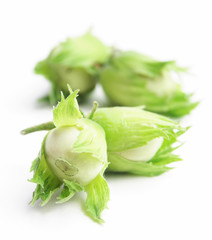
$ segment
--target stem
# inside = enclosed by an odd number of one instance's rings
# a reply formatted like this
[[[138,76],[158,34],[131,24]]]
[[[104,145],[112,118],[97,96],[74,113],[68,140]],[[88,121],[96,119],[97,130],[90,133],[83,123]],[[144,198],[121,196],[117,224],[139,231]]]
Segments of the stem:
[[[53,122],[51,121],[49,122],[44,123],[31,127],[27,128],[21,131],[21,134],[25,135],[33,132],[45,130],[50,130],[54,128],[55,128],[55,126]]]
[[[94,101],[93,104],[92,110],[91,111],[88,115],[87,117],[88,119],[92,119],[93,116],[98,107],[98,102]]]

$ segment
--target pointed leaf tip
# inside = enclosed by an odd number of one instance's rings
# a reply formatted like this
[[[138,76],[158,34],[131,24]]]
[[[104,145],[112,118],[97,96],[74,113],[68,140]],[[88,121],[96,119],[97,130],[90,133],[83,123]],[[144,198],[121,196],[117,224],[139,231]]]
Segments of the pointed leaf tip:
[[[80,112],[77,100],[76,99],[78,95],[79,90],[75,90],[73,93],[72,90],[69,86],[70,95],[65,99],[64,96],[61,95],[61,102],[58,103],[57,107],[53,109],[53,121],[55,125],[55,126],[59,127],[60,126],[70,126],[75,125],[80,118],[82,118],[82,114]]]
[[[70,85],[68,83],[67,85],[68,89],[71,95],[73,92],[73,91]]]

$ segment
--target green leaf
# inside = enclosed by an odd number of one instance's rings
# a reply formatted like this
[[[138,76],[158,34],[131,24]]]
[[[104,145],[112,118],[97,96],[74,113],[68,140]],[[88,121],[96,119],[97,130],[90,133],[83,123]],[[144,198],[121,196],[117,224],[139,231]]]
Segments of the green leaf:
[[[100,217],[102,212],[106,207],[107,209],[107,202],[109,201],[109,197],[110,193],[109,192],[109,188],[106,181],[102,175],[100,173],[91,183],[86,186],[85,187],[85,192],[87,193],[86,206],[86,210],[88,214],[91,218],[99,223],[105,222]]]
[[[143,55],[137,52],[131,51],[125,51],[121,52],[121,50],[115,57],[111,58],[111,65],[114,65],[115,68],[119,70],[124,70],[131,71],[132,73],[140,75],[144,77],[152,78],[156,78],[160,76],[165,71],[173,71],[178,72],[187,70],[185,68],[181,68],[177,66],[175,61],[159,61],[148,56]]]
[[[30,172],[36,171],[36,170],[38,167],[40,160],[40,159],[38,156],[32,163],[30,170]]]
[[[107,96],[115,105],[134,106],[145,105],[147,110],[154,112],[161,113],[168,116],[179,117],[190,113],[198,104],[198,102],[192,102],[192,94],[184,93],[179,83],[173,80],[172,74],[175,73],[175,75],[186,71],[186,69],[177,66],[175,61],[162,62],[140,54],[136,52],[120,52],[114,56],[104,69],[100,72],[100,81]]]
[[[171,169],[171,168],[164,166],[166,165],[161,165],[159,166],[154,164],[150,162],[138,161],[134,161],[128,160],[122,157],[116,153],[110,153],[109,151],[108,156],[108,160],[110,164],[109,164],[107,169],[105,170],[108,172],[120,172],[129,173],[137,175],[150,177],[155,176],[157,176]]]
[[[143,110],[142,107],[114,107],[112,108],[99,108],[94,114],[92,120],[95,121],[102,126],[105,132],[106,136],[108,156],[109,165],[106,171],[119,172],[126,172],[143,176],[157,176],[171,169],[165,165],[182,159],[178,156],[171,153],[177,148],[173,148],[173,144],[177,142],[177,138],[189,128],[183,128],[176,122],[166,117]],[[127,150],[132,150],[146,145],[155,138],[163,138],[162,144],[154,155],[152,155],[150,161],[143,161],[133,160],[133,158],[127,159],[126,155],[120,154]],[[141,155],[143,153],[139,150]]]
[[[44,100],[52,105],[54,105],[59,101],[60,97],[60,91],[63,91],[65,97],[69,94],[66,87],[69,83],[73,90],[80,89],[80,95],[84,96],[90,92],[95,88],[98,74],[98,70],[102,65],[102,64],[106,63],[111,55],[111,48],[106,46],[97,38],[92,35],[91,32],[88,32],[82,36],[74,38],[69,38],[65,41],[59,44],[54,48],[52,50],[46,59],[37,63],[34,70],[36,74],[40,74],[50,81],[52,85],[51,90],[47,98],[45,96]]]
[[[193,94],[188,94],[184,93],[181,89],[178,89],[171,98],[165,98],[167,97],[160,98],[156,96],[157,97],[154,98],[158,100],[156,101],[152,99],[146,106],[146,109],[153,112],[157,112],[171,117],[181,117],[188,114],[195,108],[199,105],[199,102],[193,102],[192,99]]]
[[[57,203],[62,203],[67,201],[73,197],[76,192],[79,192],[84,190],[84,187],[73,181],[64,180],[64,185],[60,195],[58,198],[59,202],[58,200]]]
[[[62,184],[51,171],[48,166],[46,162],[45,155],[45,141],[47,136],[46,135],[42,144],[41,151],[37,159],[34,160],[32,166],[30,170],[33,170],[34,172],[33,178],[29,181],[37,184],[37,186],[34,192],[33,193],[33,198],[31,202],[33,205],[38,199],[42,199],[41,206],[43,206],[49,201],[51,197],[55,192],[59,190],[59,189]]]
[[[118,154],[118,153],[109,152],[108,155],[108,160],[110,164],[109,165],[107,169],[108,172],[126,172],[131,173],[136,175],[152,177],[153,176],[157,176],[171,169],[173,169],[165,165],[182,160],[179,156],[172,153],[175,150],[181,146],[183,144],[181,144],[176,147],[172,147],[172,144],[177,142],[177,137],[185,132],[188,129],[184,129],[173,133],[169,135],[169,138],[165,139],[162,145],[155,155],[152,159],[146,162],[144,161],[134,161],[126,159]]]
[[[79,91],[79,90],[72,92],[71,88],[69,86],[70,95],[65,99],[62,93],[61,96],[61,103],[60,101],[55,109],[54,107],[53,114],[53,121],[56,127],[65,126],[71,126],[76,125],[77,121],[82,118],[82,115],[79,109],[79,107],[76,98]]]
[[[91,67],[93,64],[98,63],[104,63],[109,57],[111,53],[111,49],[107,47],[97,38],[92,35],[91,32],[88,32],[82,36],[74,38],[69,38],[64,42],[63,42],[58,46],[50,53],[49,58],[53,63],[62,64],[73,68],[74,67]]]
[[[173,144],[178,142],[177,138],[188,130],[190,128],[186,128],[176,132],[175,132],[171,135],[170,135],[169,139],[165,139],[161,147],[152,159],[147,162],[159,166],[169,164],[175,162],[183,160],[179,157],[179,156],[172,153],[175,150],[179,148],[182,144],[177,145],[179,146],[173,147]]]
[[[96,122],[103,127],[104,131],[105,131],[107,144],[108,152],[118,152],[139,147],[146,145],[150,141],[158,137],[168,138],[172,135],[174,130],[181,130],[181,126],[178,123],[160,115],[145,111],[140,107],[112,107],[110,108],[101,108],[97,109],[93,116],[92,120]]]
[[[83,129],[77,139],[73,146],[72,151],[74,153],[88,153],[92,154],[93,157],[99,161],[103,162],[102,163],[107,165],[107,154],[106,156],[107,151],[107,147],[105,139],[105,133],[101,126],[95,122],[89,119],[83,118],[78,121],[78,126],[82,128]]]
[[[35,67],[34,70],[34,71],[36,74],[40,74],[44,75],[47,79],[51,79],[52,75],[51,71],[50,70],[49,65],[47,60],[43,60],[43,61],[38,62]]]

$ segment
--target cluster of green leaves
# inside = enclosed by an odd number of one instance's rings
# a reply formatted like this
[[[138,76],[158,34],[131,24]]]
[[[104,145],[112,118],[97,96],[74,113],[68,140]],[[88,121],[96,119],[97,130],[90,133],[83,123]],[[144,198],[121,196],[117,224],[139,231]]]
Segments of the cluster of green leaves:
[[[106,208],[109,197],[109,189],[106,181],[103,176],[104,171],[111,172],[123,172],[143,176],[157,176],[171,169],[168,164],[182,160],[179,156],[172,153],[177,147],[172,146],[178,142],[178,137],[187,130],[183,128],[176,122],[166,117],[143,110],[143,107],[121,107],[99,108],[95,102],[90,115],[89,113],[86,119],[80,110],[76,99],[78,91],[73,92],[69,86],[70,95],[66,99],[61,93],[61,100],[57,106],[53,111],[53,122],[44,123],[31,128],[25,129],[22,133],[26,134],[37,131],[44,130],[52,130],[58,127],[70,125],[76,125],[83,129],[83,121],[93,122],[102,128],[104,131],[107,144],[107,156],[109,165],[106,164],[102,172],[93,180],[85,186],[80,185],[78,182],[66,180],[60,181],[54,174],[48,165],[45,154],[45,142],[49,132],[44,139],[39,156],[33,161],[31,169],[34,173],[33,177],[30,181],[37,184],[36,188],[33,194],[32,205],[41,198],[41,206],[43,206],[49,201],[53,194],[60,191],[57,202],[62,203],[67,201],[74,196],[76,192],[85,191],[87,194],[86,205],[86,212],[91,218],[100,223],[104,221],[100,217],[102,211]],[[163,138],[163,143],[153,157],[147,161],[135,161],[124,158],[119,152],[144,146],[149,142],[157,138]],[[92,153],[97,148],[97,153],[96,158],[102,159],[105,157],[97,137],[96,141],[92,145],[94,131],[88,123],[86,132],[80,135],[74,147],[74,151]]]
[[[108,158],[109,164],[107,171],[116,172],[126,172],[142,176],[154,176],[159,175],[167,171],[172,168],[165,166],[168,164],[181,160],[180,157],[172,153],[176,148],[172,145],[178,142],[178,137],[187,130],[183,128],[176,122],[163,116],[143,110],[143,107],[114,107],[112,108],[99,108],[94,114],[92,120],[95,121],[102,126],[105,131],[107,143]],[[153,158],[146,162],[144,161],[132,161],[125,158],[118,153],[129,149],[133,149],[144,146],[152,140],[161,137],[163,138],[163,143]]]
[[[103,222],[100,216],[102,211],[106,208],[107,203],[109,199],[109,189],[106,181],[103,176],[104,171],[107,166],[106,151],[106,142],[104,146],[100,140],[99,142],[100,137],[105,137],[104,132],[99,125],[94,122],[92,127],[91,120],[83,118],[83,116],[79,110],[79,107],[76,99],[78,91],[73,92],[69,87],[70,95],[65,99],[62,93],[61,100],[53,112],[54,125],[52,122],[44,124],[43,127],[38,128],[34,127],[32,131],[41,130],[49,130],[56,127],[77,125],[81,128],[86,128],[79,136],[72,150],[80,154],[81,152],[91,154],[105,164],[102,170],[95,179],[85,186],[80,185],[77,181],[70,181],[66,179],[60,180],[57,177],[51,170],[46,158],[45,149],[45,142],[50,132],[46,135],[43,141],[40,153],[36,159],[32,162],[31,171],[34,171],[33,177],[30,181],[37,185],[33,194],[33,198],[31,202],[33,204],[40,199],[41,201],[41,206],[44,206],[50,199],[54,193],[60,191],[60,196],[59,194],[57,203],[62,203],[67,201],[74,196],[74,194],[81,191],[85,191],[87,193],[86,210],[89,216],[97,222]],[[94,137],[94,127],[96,127],[97,129],[96,137]],[[25,134],[31,132],[25,130]]]
[[[40,100],[48,102],[53,105],[57,103],[60,99],[60,91],[63,91],[65,98],[69,93],[66,86],[70,84],[73,90],[80,89],[80,96],[79,101],[86,99],[87,94],[91,92],[95,87],[97,82],[100,82],[108,98],[114,105],[129,106],[136,106],[145,105],[147,110],[159,113],[173,117],[180,117],[190,113],[199,103],[192,101],[192,94],[188,94],[183,91],[181,85],[173,80],[172,73],[178,74],[188,70],[184,68],[178,67],[175,61],[160,61],[133,51],[122,51],[106,46],[97,38],[92,35],[90,31],[82,36],[74,38],[69,38],[54,48],[50,53],[47,58],[37,63],[35,67],[35,73],[42,75],[50,81],[51,85],[51,92]]]
[[[22,134],[43,130],[50,130],[61,127],[74,126],[81,130],[72,150],[74,154],[84,154],[95,159],[103,164],[102,171],[91,181],[87,184],[80,183],[76,180],[62,179],[56,176],[48,161],[45,151],[45,145],[49,132],[44,139],[38,156],[32,163],[33,178],[29,180],[37,185],[33,194],[32,205],[40,198],[42,207],[50,200],[54,193],[58,193],[57,202],[62,203],[68,201],[78,192],[84,191],[87,193],[86,210],[89,216],[97,222],[102,222],[101,213],[106,207],[109,199],[109,189],[106,181],[103,176],[105,170],[109,172],[122,172],[151,177],[159,175],[171,169],[168,164],[182,160],[172,152],[181,145],[175,146],[178,141],[178,137],[187,130],[174,121],[155,113],[159,113],[173,117],[180,117],[190,113],[199,103],[192,101],[192,94],[188,94],[183,91],[180,84],[173,80],[172,73],[178,74],[187,70],[177,66],[176,61],[159,61],[133,51],[118,51],[106,46],[89,32],[80,37],[68,39],[55,47],[45,59],[36,64],[35,73],[42,75],[51,82],[51,92],[42,99],[54,105],[59,101],[58,105],[53,110],[53,121],[23,130]],[[90,114],[86,117],[80,110],[76,99],[80,90],[81,99],[95,88],[97,81],[99,81],[110,101],[116,105],[124,107],[97,108],[97,102],[94,106]],[[154,156],[145,160],[127,159],[123,151],[139,149],[155,139],[163,139]],[[104,138],[105,144],[97,140]],[[143,110],[144,106],[147,111]]]
[[[91,120],[96,122],[104,129],[106,137],[109,166],[106,170],[108,172],[126,172],[142,176],[154,176],[159,175],[171,169],[171,168],[166,165],[181,160],[179,156],[172,153],[177,148],[172,146],[178,142],[178,137],[188,129],[183,128],[176,122],[163,116],[143,110],[143,107],[112,107],[110,108],[102,108],[96,109],[90,116]],[[144,146],[153,139],[163,137],[163,143],[156,153],[153,158],[148,161],[132,161],[122,157],[119,153],[123,151]],[[49,124],[54,128],[55,126],[51,122]]]
[[[34,70],[36,74],[42,75],[51,82],[51,90],[49,94],[45,97],[39,100],[48,102],[53,105],[57,103],[60,99],[60,91],[62,90],[66,98],[70,94],[67,90],[67,84],[70,84],[73,90],[80,89],[81,98],[95,88],[98,71],[98,66],[107,61],[110,56],[111,49],[103,44],[100,40],[93,36],[90,31],[82,36],[74,38],[69,38],[65,41],[61,43],[53,49],[50,53],[47,58],[37,63]]]
[[[130,106],[134,106],[145,105],[147,110],[154,112],[160,113],[174,117],[180,117],[190,113],[198,104],[198,102],[192,102],[191,98],[193,94],[186,94],[182,89],[180,84],[174,81],[171,76],[172,72],[178,74],[186,71],[186,69],[178,67],[175,61],[162,62],[140,54],[136,52],[119,52],[113,56],[101,72],[100,81],[109,99],[117,105]]]

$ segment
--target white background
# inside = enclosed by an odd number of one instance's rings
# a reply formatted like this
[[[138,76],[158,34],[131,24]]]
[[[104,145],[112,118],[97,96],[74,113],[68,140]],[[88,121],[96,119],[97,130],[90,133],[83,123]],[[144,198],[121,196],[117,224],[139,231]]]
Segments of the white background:
[[[0,219],[1,223],[0,238],[5,239],[90,239],[161,239],[165,240],[212,239],[212,199],[211,195],[212,173],[212,126],[211,104],[212,100],[212,41],[211,28],[212,18],[210,0],[187,0],[109,1],[81,1],[63,0],[57,1],[1,0],[0,5],[0,94],[1,100],[0,119],[1,123],[0,172],[1,187],[0,192]],[[33,207],[28,205],[35,186],[27,181],[31,176],[29,169],[32,161],[36,156],[45,133],[41,132],[25,136],[19,135],[20,129],[52,119],[51,108],[41,107],[35,101],[48,91],[49,85],[42,77],[33,74],[33,68],[36,62],[46,56],[51,48],[69,36],[76,36],[84,33],[89,27],[93,27],[93,32],[107,44],[116,45],[123,49],[133,49],[162,60],[176,59],[180,65],[190,67],[191,74],[183,77],[183,83],[186,90],[195,92],[195,99],[201,100],[199,107],[189,116],[183,119],[183,125],[193,125],[182,139],[185,143],[178,151],[184,161],[175,164],[175,169],[159,177],[149,178],[130,176],[107,176],[111,192],[111,200],[102,215],[106,223],[102,225],[98,225],[88,218],[82,210],[85,194],[78,194],[70,201],[62,205],[55,205],[52,200],[44,209],[37,206]]]

